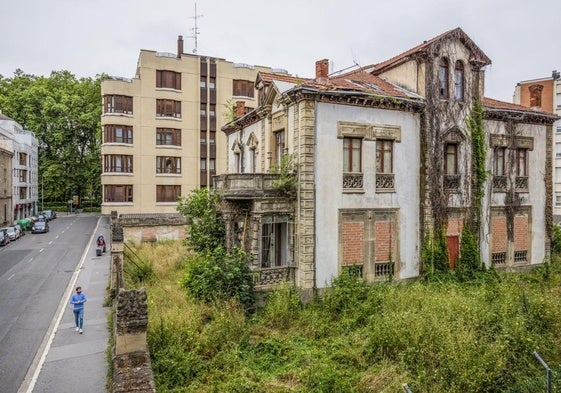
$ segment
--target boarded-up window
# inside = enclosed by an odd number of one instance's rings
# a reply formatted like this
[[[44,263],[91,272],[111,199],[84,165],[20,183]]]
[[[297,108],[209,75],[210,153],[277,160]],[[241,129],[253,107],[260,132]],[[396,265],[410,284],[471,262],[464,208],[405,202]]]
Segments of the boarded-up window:
[[[356,264],[364,264],[364,222],[344,222],[342,225],[342,229],[343,265]]]
[[[181,195],[181,185],[156,185],[156,202],[176,202]]]
[[[104,185],[104,202],[133,202],[133,185]]]

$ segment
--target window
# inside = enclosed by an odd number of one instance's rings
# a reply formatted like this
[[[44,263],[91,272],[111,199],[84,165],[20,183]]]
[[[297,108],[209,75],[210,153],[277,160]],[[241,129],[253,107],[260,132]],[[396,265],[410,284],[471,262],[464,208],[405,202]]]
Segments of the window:
[[[362,138],[343,138],[343,171],[349,173],[360,173],[361,171],[362,142]]]
[[[159,145],[177,146],[181,146],[181,130],[173,128],[156,128],[156,144]]]
[[[133,202],[133,185],[104,185],[104,202]]]
[[[178,90],[181,90],[181,73],[172,71],[162,70],[156,70],[156,88],[166,88]]]
[[[215,135],[216,133],[212,131],[210,132],[209,133],[209,144],[214,145],[215,143]]]
[[[268,268],[284,266],[288,266],[289,262],[289,248],[290,226],[286,217],[264,217],[261,227],[260,256],[261,268]]]
[[[561,207],[561,194],[556,194],[555,197],[555,206],[557,207]]]
[[[214,104],[210,104],[209,107],[209,117],[213,118],[214,117],[216,116],[216,105]]]
[[[27,199],[27,187],[20,187],[19,192],[19,199]]]
[[[384,174],[389,174],[393,173],[393,141],[389,140],[376,140],[376,169],[377,173]]]
[[[104,172],[125,173],[133,173],[133,155],[104,155]]]
[[[19,181],[22,182],[26,182],[27,180],[27,170],[19,170]]]
[[[464,99],[464,66],[462,62],[460,61],[456,61],[455,66],[455,99],[458,101],[463,101]]]
[[[445,166],[444,170],[445,174],[450,175],[458,175],[458,144],[446,144],[445,151],[445,163],[444,161]]]
[[[256,160],[257,162],[256,154],[256,150],[255,148],[251,149],[251,147],[249,150],[250,170],[252,173],[256,173]]]
[[[439,83],[439,96],[444,99],[448,98],[448,78],[449,72],[448,67],[449,69],[448,61],[445,57],[440,60],[438,75]]]
[[[530,107],[541,107],[541,101],[542,95],[543,85],[531,85],[530,87],[529,85],[530,99]]]
[[[241,154],[235,152],[234,155],[234,164],[235,172],[238,173],[242,173],[241,168]]]
[[[283,129],[282,131],[278,131],[274,132],[274,145],[275,151],[274,149],[275,157],[275,162],[280,165],[282,156],[284,155],[285,147],[285,133]]]
[[[233,80],[233,96],[254,97],[254,83],[250,81],[244,80]]]
[[[181,101],[178,101],[166,99],[156,99],[156,117],[166,117],[181,118]]]
[[[206,81],[206,77],[205,76],[201,76],[200,79],[200,88],[202,89],[206,89],[207,85]]]
[[[27,154],[22,152],[20,152],[19,155],[19,165],[27,166]]]
[[[119,113],[131,115],[133,114],[133,97],[129,96],[117,95],[104,95],[104,113]]]
[[[216,78],[214,77],[209,77],[209,89],[215,89],[216,85],[215,87],[215,82]]]
[[[181,185],[156,185],[156,202],[176,202],[181,195]]]
[[[205,160],[204,158],[200,160],[200,168],[201,172],[206,172],[206,158]]]
[[[528,150],[526,149],[520,149],[520,148],[516,150],[516,176],[521,177],[527,177],[528,175],[528,164],[527,160]]]
[[[206,103],[205,105],[204,103],[200,105],[200,116],[202,117],[206,117],[207,115]]]
[[[209,170],[212,172],[216,171],[215,170],[215,160],[214,158],[210,158],[209,161]]]
[[[504,147],[496,147],[494,153],[494,175],[497,176],[505,176],[505,164],[506,148]]]
[[[157,156],[156,159],[156,174],[162,174],[166,173],[171,174],[181,174],[181,157]]]
[[[118,143],[133,144],[133,126],[115,125],[104,125],[104,143]]]

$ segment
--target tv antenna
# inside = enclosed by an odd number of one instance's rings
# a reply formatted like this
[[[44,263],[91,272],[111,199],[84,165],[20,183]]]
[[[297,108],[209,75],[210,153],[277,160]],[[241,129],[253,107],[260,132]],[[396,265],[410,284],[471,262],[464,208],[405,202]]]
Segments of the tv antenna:
[[[188,37],[189,38],[193,38],[194,40],[195,46],[192,52],[195,54],[197,53],[198,43],[198,37],[196,37],[200,34],[198,26],[198,18],[205,16],[201,14],[197,14],[197,6],[195,2],[195,16],[190,18],[195,20],[194,28],[191,29],[192,33],[193,31],[193,35]]]

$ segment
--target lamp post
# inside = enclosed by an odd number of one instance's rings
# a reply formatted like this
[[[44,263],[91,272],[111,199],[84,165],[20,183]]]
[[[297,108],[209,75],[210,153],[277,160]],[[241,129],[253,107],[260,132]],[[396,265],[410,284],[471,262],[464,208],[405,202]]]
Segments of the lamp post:
[[[41,207],[42,207],[41,211],[44,211],[44,177],[43,173],[41,179],[42,177],[41,187],[42,191],[41,192],[41,197],[42,201]]]

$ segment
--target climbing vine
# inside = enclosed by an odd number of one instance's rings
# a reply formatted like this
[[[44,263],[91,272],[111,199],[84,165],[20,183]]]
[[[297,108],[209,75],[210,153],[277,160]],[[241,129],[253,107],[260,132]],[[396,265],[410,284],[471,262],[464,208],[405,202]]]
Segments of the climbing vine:
[[[471,175],[472,185],[472,208],[471,221],[472,229],[477,235],[480,225],[482,200],[484,193],[484,186],[487,179],[487,174],[485,165],[486,159],[486,150],[483,121],[483,112],[481,103],[476,99],[471,115],[468,118],[468,124],[471,134],[472,160],[472,171]]]

